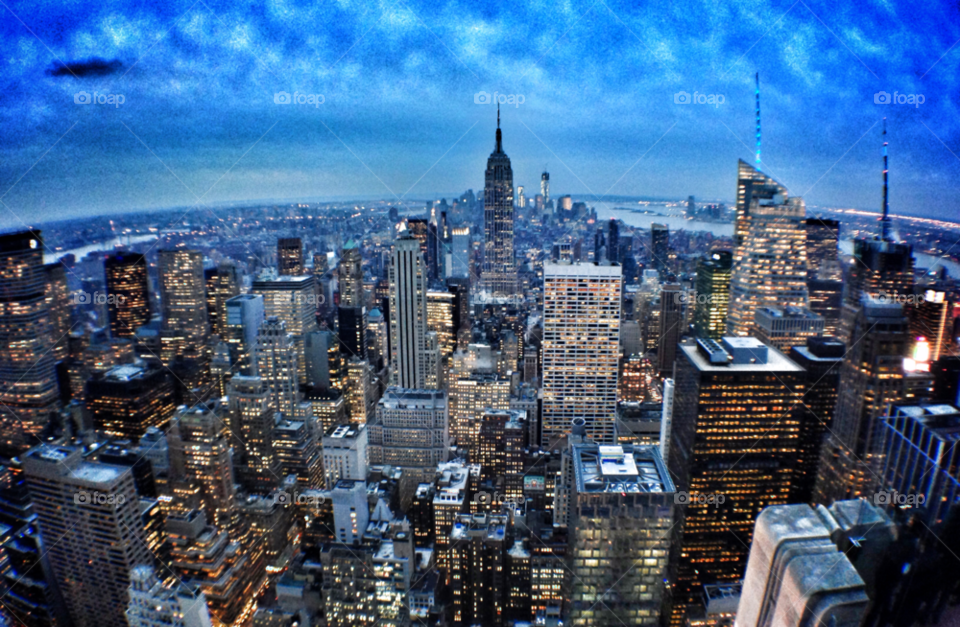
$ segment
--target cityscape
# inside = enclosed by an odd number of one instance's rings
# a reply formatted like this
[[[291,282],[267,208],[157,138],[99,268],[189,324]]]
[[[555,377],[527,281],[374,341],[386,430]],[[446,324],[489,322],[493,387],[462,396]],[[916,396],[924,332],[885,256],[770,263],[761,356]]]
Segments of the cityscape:
[[[960,7],[842,7],[814,4],[690,8],[695,18],[664,9],[595,3],[576,8],[315,4],[128,6],[10,4],[0,0],[8,93],[0,101],[4,158],[0,164],[0,627],[960,627],[960,163],[954,92],[960,64]],[[660,66],[666,93],[626,114],[616,90],[637,79],[619,76],[631,63],[638,74]],[[870,100],[796,107],[829,82],[827,67]],[[370,80],[383,94],[355,100],[349,85]],[[251,106],[208,100],[256,88]],[[520,62],[531,73],[485,82],[493,68],[510,72]],[[584,93],[544,96],[579,81]],[[678,53],[693,34],[710,41]],[[673,31],[658,15],[695,28]],[[717,26],[725,10],[744,18]],[[881,37],[904,50],[882,51]]]

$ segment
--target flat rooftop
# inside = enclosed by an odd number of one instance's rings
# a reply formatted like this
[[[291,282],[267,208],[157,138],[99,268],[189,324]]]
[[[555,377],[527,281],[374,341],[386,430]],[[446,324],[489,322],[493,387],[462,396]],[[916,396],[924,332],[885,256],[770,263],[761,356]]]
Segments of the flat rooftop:
[[[711,363],[694,345],[680,345],[680,349],[699,370],[706,372],[802,372],[803,368],[788,358],[784,354],[772,347],[767,346],[767,363],[745,363],[739,364],[735,363],[723,364]],[[760,342],[754,338],[729,338],[739,340],[750,340]],[[752,345],[744,345],[742,347],[747,348]]]
[[[574,446],[574,467],[578,493],[656,493],[673,492],[675,489],[656,447],[624,445],[609,446],[589,443]]]

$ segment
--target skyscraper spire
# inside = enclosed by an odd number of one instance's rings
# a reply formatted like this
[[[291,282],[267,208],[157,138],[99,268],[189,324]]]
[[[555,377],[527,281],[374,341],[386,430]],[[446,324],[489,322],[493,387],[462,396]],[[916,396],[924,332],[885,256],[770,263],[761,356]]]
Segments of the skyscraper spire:
[[[499,101],[497,107],[497,120],[496,141],[496,145],[495,152],[499,153],[503,152],[502,147],[502,135],[500,127],[500,116]]]
[[[883,182],[882,205],[882,214],[880,219],[881,233],[881,237],[882,241],[891,241],[890,230],[890,220],[888,210],[888,143],[886,137],[886,119],[884,116],[883,121],[883,147],[882,151],[883,159]]]
[[[759,77],[758,71],[755,76],[756,86],[755,92],[756,102],[756,151],[755,166],[758,171],[761,167],[761,134],[760,111],[760,100]]]

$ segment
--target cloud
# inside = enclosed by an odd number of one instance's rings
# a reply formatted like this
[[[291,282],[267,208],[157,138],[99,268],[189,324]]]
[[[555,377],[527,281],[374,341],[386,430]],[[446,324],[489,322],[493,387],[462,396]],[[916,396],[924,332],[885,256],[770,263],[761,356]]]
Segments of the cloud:
[[[53,66],[45,71],[48,76],[59,77],[72,76],[75,78],[82,78],[106,76],[118,72],[123,66],[122,62],[116,59],[108,61],[98,57],[91,57],[91,58],[63,63],[59,61],[54,62]]]

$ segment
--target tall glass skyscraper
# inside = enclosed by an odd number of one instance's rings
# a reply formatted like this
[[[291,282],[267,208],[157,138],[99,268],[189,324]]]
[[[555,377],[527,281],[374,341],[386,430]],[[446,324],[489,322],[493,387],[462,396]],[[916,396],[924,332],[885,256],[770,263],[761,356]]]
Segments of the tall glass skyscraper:
[[[125,337],[134,337],[136,330],[150,321],[150,307],[148,291],[147,262],[144,255],[126,252],[120,252],[107,257],[104,263],[107,294],[112,297],[107,302],[111,336],[116,338]]]

